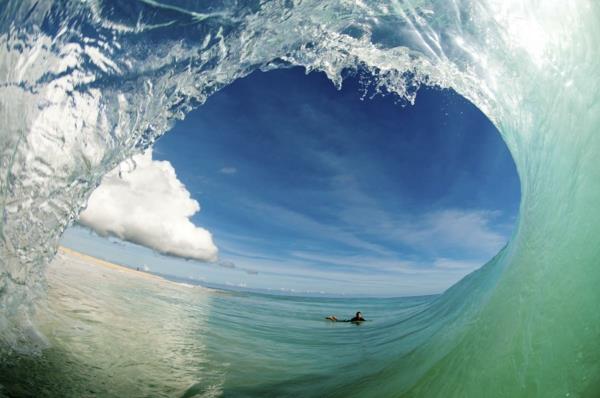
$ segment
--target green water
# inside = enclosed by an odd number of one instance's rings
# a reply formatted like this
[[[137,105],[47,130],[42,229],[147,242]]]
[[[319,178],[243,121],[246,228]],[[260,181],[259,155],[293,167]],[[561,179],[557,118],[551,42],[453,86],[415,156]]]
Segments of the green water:
[[[0,382],[9,396],[112,396],[116,397],[173,396],[345,396],[353,392],[346,386],[364,378],[365,374],[382,368],[396,356],[411,349],[417,340],[410,337],[425,325],[413,321],[434,301],[435,297],[400,299],[336,299],[285,297],[219,291],[142,278],[138,276],[96,266],[61,254],[49,269],[48,307],[41,311],[39,322],[50,346],[40,357],[14,356],[5,360],[0,368]],[[327,322],[323,317],[334,312],[340,317],[350,316],[359,308],[370,320],[360,325]]]

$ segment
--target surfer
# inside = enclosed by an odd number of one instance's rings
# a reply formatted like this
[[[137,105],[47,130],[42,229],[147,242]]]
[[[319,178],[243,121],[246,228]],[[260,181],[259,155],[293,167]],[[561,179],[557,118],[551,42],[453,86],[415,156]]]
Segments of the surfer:
[[[359,323],[365,321],[360,311],[358,311],[354,317],[348,320],[349,319],[343,320],[339,320],[333,315],[329,316],[325,318],[334,322],[346,322]]]

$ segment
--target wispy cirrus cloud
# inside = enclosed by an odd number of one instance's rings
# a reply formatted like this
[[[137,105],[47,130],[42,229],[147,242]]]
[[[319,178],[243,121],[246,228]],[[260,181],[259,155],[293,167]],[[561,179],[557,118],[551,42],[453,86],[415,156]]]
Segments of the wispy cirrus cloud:
[[[483,265],[481,261],[468,260],[460,259],[454,259],[441,257],[436,259],[433,263],[434,268],[440,270],[456,270],[460,271],[462,270],[471,271]]]
[[[402,225],[398,225],[393,234],[398,239],[408,244],[419,248],[432,247],[438,251],[445,250],[461,250],[473,255],[492,255],[499,251],[506,242],[508,237],[494,228],[492,221],[499,216],[499,211],[464,209],[456,209],[452,208],[434,211],[421,215]]]
[[[220,169],[219,171],[221,174],[230,175],[236,174],[238,171],[236,167],[228,166]]]
[[[339,223],[349,226],[358,235],[377,237],[377,241],[386,241],[398,243],[421,252],[440,255],[448,251],[460,251],[472,257],[491,256],[499,251],[508,239],[508,230],[505,225],[501,228],[496,225],[495,221],[502,218],[502,211],[486,209],[450,207],[421,211],[398,208],[391,210],[379,205],[376,195],[362,189],[354,176],[345,173],[346,166],[329,159],[329,164],[337,174],[333,180],[333,190],[331,195],[335,197],[340,205],[338,215]]]

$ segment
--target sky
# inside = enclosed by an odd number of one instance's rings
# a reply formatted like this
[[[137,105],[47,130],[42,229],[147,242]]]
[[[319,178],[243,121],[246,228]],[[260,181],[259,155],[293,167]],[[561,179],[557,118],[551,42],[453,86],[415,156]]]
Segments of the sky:
[[[62,244],[115,262],[219,285],[295,293],[359,296],[404,296],[439,293],[486,262],[505,245],[514,227],[519,205],[519,183],[513,160],[495,127],[477,108],[452,91],[421,87],[414,105],[403,103],[392,96],[365,96],[358,78],[349,77],[339,92],[322,73],[305,74],[302,68],[254,73],[217,92],[158,141],[153,149],[129,162],[107,176],[93,196],[77,227],[67,231]]]

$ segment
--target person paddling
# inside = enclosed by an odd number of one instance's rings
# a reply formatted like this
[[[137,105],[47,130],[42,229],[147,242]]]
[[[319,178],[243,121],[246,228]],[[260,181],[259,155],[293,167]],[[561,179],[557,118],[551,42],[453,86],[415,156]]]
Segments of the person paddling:
[[[325,319],[336,322],[345,322],[360,323],[364,321],[366,321],[359,310],[354,317],[348,320],[339,320],[333,315],[326,317]]]

